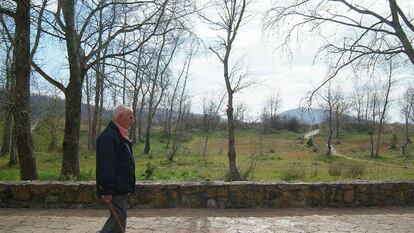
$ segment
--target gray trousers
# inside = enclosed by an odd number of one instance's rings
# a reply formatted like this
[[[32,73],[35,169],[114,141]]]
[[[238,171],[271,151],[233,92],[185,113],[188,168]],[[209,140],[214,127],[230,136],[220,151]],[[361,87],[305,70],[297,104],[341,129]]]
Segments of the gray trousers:
[[[114,195],[112,198],[112,204],[123,226],[123,229],[126,229],[127,209],[128,201],[127,199],[128,195]],[[120,233],[122,232],[116,219],[114,215],[110,209],[110,216],[107,220],[102,229],[100,232],[103,233]]]

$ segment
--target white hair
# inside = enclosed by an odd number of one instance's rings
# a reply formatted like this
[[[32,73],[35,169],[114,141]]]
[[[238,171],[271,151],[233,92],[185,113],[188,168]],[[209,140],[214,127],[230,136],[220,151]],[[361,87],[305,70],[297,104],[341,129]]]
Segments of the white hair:
[[[121,104],[119,105],[118,105],[112,109],[112,120],[115,120],[120,116],[125,113],[130,111],[131,112],[132,112],[132,108],[128,107],[128,106]]]

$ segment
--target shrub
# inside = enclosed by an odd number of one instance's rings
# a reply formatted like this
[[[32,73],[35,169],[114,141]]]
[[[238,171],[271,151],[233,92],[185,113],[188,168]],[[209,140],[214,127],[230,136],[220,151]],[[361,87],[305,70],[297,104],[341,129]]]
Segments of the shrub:
[[[364,176],[366,172],[365,165],[361,163],[355,162],[350,163],[346,164],[343,176],[346,178],[353,178],[351,179],[361,178]]]
[[[394,133],[393,133],[391,138],[390,141],[390,147],[388,148],[392,149],[396,149],[397,148],[398,140],[398,136]]]
[[[318,167],[316,166],[312,166],[311,172],[310,176],[311,178],[319,176],[318,175]]]
[[[343,165],[339,163],[331,163],[329,166],[329,175],[332,176],[341,176],[342,173]]]
[[[303,180],[305,176],[305,171],[303,168],[295,166],[296,167],[290,166],[289,167],[283,170],[282,169],[281,179],[285,181],[298,180]]]
[[[309,137],[306,142],[307,147],[311,147],[314,146],[313,138],[311,137]]]
[[[152,180],[155,172],[156,166],[152,164],[150,160],[148,160],[146,165],[146,169],[144,171],[141,176],[146,180]]]
[[[357,162],[348,161],[344,161],[342,162],[337,162],[330,164],[329,169],[329,174],[332,176],[341,176],[341,175],[346,178],[353,178],[351,179],[362,178],[365,174],[366,170],[364,164]]]
[[[230,182],[231,180],[231,174],[229,169],[227,169],[225,170],[224,179],[225,182]]]

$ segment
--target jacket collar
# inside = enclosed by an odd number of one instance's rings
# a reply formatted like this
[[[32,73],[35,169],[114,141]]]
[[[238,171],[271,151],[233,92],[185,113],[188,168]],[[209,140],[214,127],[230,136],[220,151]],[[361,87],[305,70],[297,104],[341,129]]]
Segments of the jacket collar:
[[[130,142],[132,141],[128,138],[124,138],[120,131],[120,130],[117,125],[118,124],[116,124],[111,120],[109,124],[108,123],[108,127],[109,127],[115,130],[119,136],[120,137],[124,140]]]

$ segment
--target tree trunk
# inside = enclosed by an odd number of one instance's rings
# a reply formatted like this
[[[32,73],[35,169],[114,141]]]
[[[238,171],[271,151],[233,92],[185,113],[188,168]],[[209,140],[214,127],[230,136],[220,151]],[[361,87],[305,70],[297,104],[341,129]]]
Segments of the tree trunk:
[[[15,92],[15,79],[12,77],[14,76],[13,63],[9,64],[9,56],[7,56],[6,65],[6,90],[10,100],[5,109],[4,124],[3,137],[3,141],[0,153],[0,157],[4,156],[10,152],[10,146],[12,134],[13,126],[13,114],[12,110],[13,102],[13,95]],[[7,54],[9,55],[9,50]]]
[[[0,157],[6,156],[10,151],[11,141],[13,125],[13,116],[9,106],[5,109],[6,111],[4,122],[3,138],[3,142],[0,153]]]
[[[335,121],[336,125],[335,123],[336,127],[335,125],[336,130],[335,128],[336,132],[335,130],[336,134],[335,136],[338,140],[339,136],[340,122],[340,114],[338,110],[335,113]]]
[[[88,150],[92,151],[92,139],[91,141],[92,133],[92,112],[91,108],[92,108],[90,101],[91,97],[90,82],[89,77],[90,76],[86,75],[85,80],[85,90],[87,106],[88,124]]]
[[[52,152],[56,150],[57,142],[57,135],[56,137],[57,126],[55,120],[56,119],[52,119],[53,123],[52,121],[50,127],[50,132],[51,142],[50,140],[48,151],[51,152]]]
[[[138,128],[138,140],[142,140],[143,134],[142,129],[142,125],[143,119],[142,121],[144,108],[145,102],[145,96],[143,96],[140,103],[140,106],[138,114],[138,118],[137,120],[138,120],[137,124]]]
[[[133,112],[133,123],[132,123],[130,135],[132,139],[132,144],[136,144],[137,142],[137,137],[136,133],[137,127],[137,122],[138,122],[136,118],[137,118],[137,109],[138,95],[138,91],[135,90],[133,96],[132,106]]]
[[[385,114],[387,109],[388,104],[388,100],[391,88],[392,82],[392,69],[393,69],[391,61],[390,62],[390,68],[388,76],[388,83],[386,92],[385,101],[381,114],[378,130],[377,141],[376,149],[375,153],[375,157],[379,157],[379,153],[381,140],[382,130],[383,132],[383,126],[385,118]]]
[[[176,141],[178,140],[173,140],[172,146],[172,150],[168,156],[168,160],[171,161],[173,161],[174,157],[176,154],[180,146],[179,142]]]
[[[148,154],[150,150],[150,138],[152,122],[153,114],[153,101],[155,93],[155,81],[153,81],[153,83],[152,90],[150,94],[150,98],[148,103],[149,109],[148,107],[147,122],[146,128],[145,141],[144,154]],[[155,115],[155,110],[154,113]],[[154,78],[155,80],[155,77]]]
[[[63,156],[62,165],[61,176],[65,178],[72,178],[78,176],[80,172],[79,165],[79,153],[78,155],[79,140],[81,108],[81,96],[79,93],[81,90],[81,85],[80,80],[78,83],[72,82],[68,86],[66,94],[66,109],[65,113],[66,117],[65,126],[65,132],[63,142]]]
[[[374,137],[376,124],[375,119],[376,104],[377,100],[375,95],[373,102],[374,101],[372,117],[372,125],[370,135],[371,133],[370,138],[371,149],[370,152],[371,158],[374,158],[375,155],[374,150],[375,143],[374,142]]]
[[[18,163],[16,145],[17,145],[16,132],[16,127],[14,126],[12,130],[11,140],[11,144],[9,160],[8,165],[13,166],[11,165],[16,165]]]
[[[241,179],[236,163],[236,158],[235,139],[234,131],[235,131],[233,112],[233,95],[231,91],[229,94],[228,92],[228,107],[226,113],[227,111],[228,129],[228,151],[229,167],[232,181],[237,181],[241,180]]]
[[[141,79],[138,67],[139,69],[139,63],[135,74],[134,90],[132,103],[133,113],[133,122],[131,128],[131,132],[130,132],[133,144],[137,143],[139,139],[139,137],[137,138],[137,127],[140,123],[137,118],[137,115],[140,113],[137,113],[138,109],[138,101],[139,93],[142,87],[142,82],[143,84],[142,77]],[[141,56],[140,57],[139,55],[138,60],[140,60]],[[139,78],[139,84],[137,83],[138,81]],[[138,89],[137,87],[138,84]]]
[[[103,111],[104,107],[103,109],[103,104],[104,100],[103,102],[104,90],[104,80],[102,80],[101,84],[99,88],[100,88],[100,93],[101,93],[100,97],[99,106],[99,116],[97,125],[98,129],[97,127],[97,132],[100,133],[102,129],[102,115]]]
[[[70,74],[69,81],[65,94],[66,99],[65,114],[66,118],[65,123],[65,130],[63,142],[63,155],[61,172],[61,176],[66,179],[72,178],[78,176],[80,172],[79,165],[79,156],[78,151],[80,127],[81,109],[82,84],[83,76],[81,69],[81,60],[79,40],[76,31],[74,17],[75,10],[73,0],[63,1],[62,9],[66,25],[65,30]]]
[[[405,135],[405,141],[403,145],[401,147],[402,156],[406,156],[408,155],[407,151],[407,147],[410,142],[409,135],[409,114],[406,113],[405,116],[405,127],[404,131]]]
[[[145,141],[144,154],[148,154],[150,150],[150,139],[151,127],[149,122],[151,121],[149,119],[147,122],[147,127],[145,137]],[[150,117],[151,116],[148,116],[148,120]]]
[[[15,98],[15,107],[14,111],[16,126],[17,142],[18,140],[17,150],[19,159],[21,180],[37,180],[37,175],[36,162],[33,148],[30,124],[30,118],[29,114],[30,110],[30,65],[31,67],[30,53],[30,0],[22,0],[17,2],[15,22],[16,28],[15,27],[16,40],[14,52],[15,66],[16,89]]]
[[[331,144],[333,131],[332,120],[332,107],[330,107],[329,110],[329,114],[328,125],[329,129],[327,143],[327,149],[326,156],[331,156],[332,154],[332,146]],[[328,97],[331,99],[328,101],[332,101],[331,97]],[[330,102],[329,104],[331,104]]]
[[[99,103],[101,98],[101,92],[100,94],[101,89],[100,87],[103,78],[101,74],[101,67],[98,63],[97,67],[96,78],[96,87],[94,103],[93,117],[92,118],[91,133],[90,142],[92,151],[95,151],[96,147],[97,132],[99,119],[100,115],[100,107]]]
[[[225,57],[223,61],[224,69],[224,77],[225,79],[228,98],[228,103],[226,111],[227,117],[228,123],[227,121],[228,139],[228,150],[229,168],[232,181],[237,181],[241,180],[241,178],[237,167],[236,160],[235,137],[235,132],[234,134],[235,128],[234,122],[233,97],[233,91],[231,87],[230,80],[228,65],[228,61],[230,53],[231,47],[229,46],[226,51]]]
[[[209,138],[209,135],[210,133],[208,128],[206,132],[204,144],[203,151],[202,155],[205,156],[207,151],[208,142]]]

